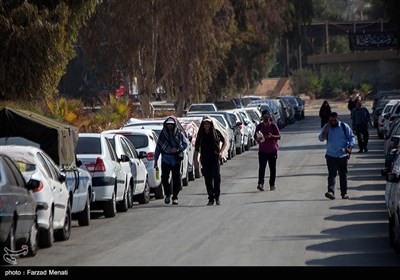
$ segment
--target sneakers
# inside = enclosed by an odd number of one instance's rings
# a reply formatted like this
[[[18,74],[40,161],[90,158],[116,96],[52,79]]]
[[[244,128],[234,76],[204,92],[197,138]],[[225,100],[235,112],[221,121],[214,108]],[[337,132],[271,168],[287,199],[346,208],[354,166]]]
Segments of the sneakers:
[[[178,199],[173,199],[172,204],[173,205],[178,205]]]
[[[212,206],[214,204],[214,200],[209,200],[209,203],[208,201],[207,206]]]
[[[169,204],[170,202],[170,196],[167,195],[164,200],[165,204]]]
[[[273,191],[276,189],[275,186],[270,186],[270,190]]]
[[[330,192],[326,192],[325,195],[325,197],[330,198],[328,199],[334,200],[335,198],[334,193]]]
[[[221,205],[220,200],[218,199],[216,199],[216,205],[219,205],[217,206]]]
[[[368,148],[364,148],[364,152],[368,152]]]
[[[349,196],[347,194],[343,194],[342,197],[342,199],[349,199]]]
[[[257,187],[258,190],[260,191],[264,191],[264,189],[262,184],[258,184]]]

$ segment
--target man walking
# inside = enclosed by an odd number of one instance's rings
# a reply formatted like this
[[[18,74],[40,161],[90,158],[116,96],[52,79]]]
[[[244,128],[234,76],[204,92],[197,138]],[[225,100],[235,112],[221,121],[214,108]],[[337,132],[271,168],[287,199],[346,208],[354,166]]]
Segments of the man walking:
[[[270,172],[269,183],[270,189],[271,191],[275,190],[276,168],[277,157],[278,149],[278,145],[277,141],[281,138],[279,129],[276,124],[272,123],[272,119],[270,114],[266,109],[262,113],[262,122],[256,126],[256,131],[254,137],[259,144],[258,161],[259,159],[258,182],[257,189],[264,192],[264,180],[266,167],[268,162]]]
[[[181,189],[181,180],[180,171],[181,161],[177,159],[176,154],[183,151],[187,148],[188,144],[185,139],[183,132],[178,129],[175,118],[169,117],[163,122],[163,128],[158,139],[154,157],[155,167],[156,169],[159,156],[162,154],[161,170],[162,169],[161,181],[164,188],[165,197],[164,202],[169,205],[171,198],[171,191],[172,193],[172,205],[178,205],[178,195]],[[172,176],[173,190],[171,190],[171,186],[169,182],[169,178],[172,171]]]
[[[369,138],[368,125],[371,121],[370,119],[370,115],[368,109],[362,106],[362,104],[361,99],[357,99],[356,102],[356,106],[352,111],[351,117],[352,119],[352,124],[353,130],[357,137],[357,140],[359,148],[359,153],[366,152],[368,152],[368,146],[367,148]]]
[[[325,158],[328,170],[328,190],[324,196],[332,200],[335,199],[335,186],[337,173],[339,173],[340,185],[340,190],[342,199],[348,199],[347,190],[347,171],[348,155],[350,154],[355,142],[354,136],[350,128],[346,123],[339,121],[337,112],[332,112],[329,116],[328,123],[322,128],[318,137],[321,142],[327,141]]]

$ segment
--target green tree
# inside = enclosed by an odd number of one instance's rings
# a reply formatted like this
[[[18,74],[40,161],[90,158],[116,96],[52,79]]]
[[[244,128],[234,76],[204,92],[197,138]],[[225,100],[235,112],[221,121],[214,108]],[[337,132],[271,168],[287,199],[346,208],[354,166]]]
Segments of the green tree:
[[[75,55],[74,47],[79,29],[83,26],[92,13],[98,1],[94,0],[83,1],[63,0],[44,1],[26,0],[0,1],[0,58],[2,62],[0,66],[0,97],[4,99],[29,99],[54,96],[57,92],[57,86],[66,68],[68,61]]]

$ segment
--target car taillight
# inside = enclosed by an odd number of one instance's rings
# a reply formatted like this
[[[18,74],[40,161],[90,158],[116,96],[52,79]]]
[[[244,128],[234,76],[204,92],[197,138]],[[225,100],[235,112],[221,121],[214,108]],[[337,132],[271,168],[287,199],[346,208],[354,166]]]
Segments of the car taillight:
[[[106,170],[106,166],[105,168],[104,161],[99,157],[98,157],[95,164],[91,163],[89,164],[85,164],[85,165],[89,172],[105,172]]]
[[[39,186],[31,191],[33,192],[33,193],[41,191],[44,187],[43,183],[40,181],[39,182]]]
[[[147,160],[154,160],[154,155],[156,155],[152,152],[148,152],[150,153],[147,153]]]

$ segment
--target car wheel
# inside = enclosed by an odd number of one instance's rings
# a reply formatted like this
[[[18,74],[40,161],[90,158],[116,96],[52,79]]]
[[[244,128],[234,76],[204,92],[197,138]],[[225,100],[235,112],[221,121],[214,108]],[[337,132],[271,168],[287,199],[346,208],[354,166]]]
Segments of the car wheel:
[[[31,228],[28,243],[28,255],[33,256],[37,255],[39,239],[38,228],[37,219],[35,216],[35,218],[31,226]]]
[[[49,228],[47,229],[42,229],[40,230],[39,239],[39,246],[43,248],[47,248],[52,247],[52,246],[54,242],[54,238],[53,219],[53,214],[52,210],[50,210],[49,221]]]
[[[124,192],[124,196],[122,201],[121,201],[117,204],[117,208],[118,212],[127,212],[128,210],[128,198],[130,186],[128,186],[126,191]]]
[[[116,213],[116,203],[115,192],[113,192],[111,200],[105,202],[104,205],[104,214],[106,218],[108,218],[115,217]]]
[[[133,187],[132,183],[129,185],[127,197],[128,199],[128,208],[132,208],[133,206]]]
[[[64,224],[62,228],[63,229],[58,230],[55,232],[55,236],[56,240],[60,241],[64,241],[69,239],[70,238],[71,230],[71,208],[69,200],[67,203],[67,208],[65,213]]]
[[[90,201],[89,194],[86,201],[86,204],[84,210],[78,214],[78,222],[79,226],[88,226],[90,223]]]
[[[148,182],[146,177],[146,180],[145,185],[143,193],[138,196],[138,200],[139,204],[145,204],[149,203],[150,199],[150,190]]]
[[[6,252],[10,251],[15,252],[16,248],[15,232],[15,228],[14,221],[12,221],[9,234],[6,241],[0,247],[2,253],[0,255],[0,264],[16,264],[16,262],[15,258],[4,252]]]

